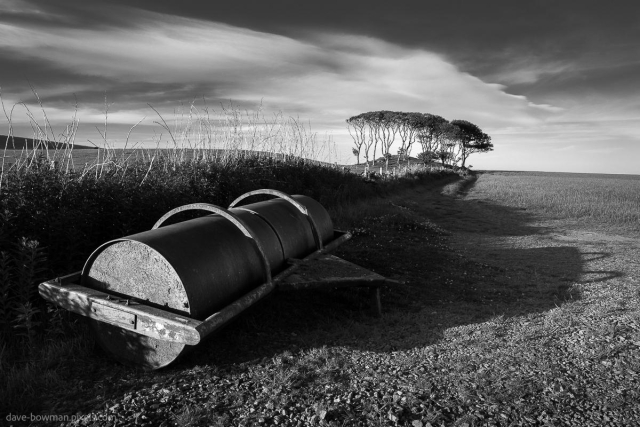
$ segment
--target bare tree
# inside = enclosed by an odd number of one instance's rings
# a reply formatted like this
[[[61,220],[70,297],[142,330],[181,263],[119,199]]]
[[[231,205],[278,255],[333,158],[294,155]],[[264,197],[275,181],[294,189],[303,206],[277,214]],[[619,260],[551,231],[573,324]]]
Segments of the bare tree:
[[[391,157],[390,150],[395,140],[398,129],[396,122],[396,118],[399,113],[388,111],[382,111],[377,117],[380,123],[379,130],[382,153],[385,158],[385,168],[388,172],[389,158]]]
[[[359,148],[354,148],[353,147],[352,152],[355,157],[356,155],[357,161],[356,165],[358,165],[360,163],[359,160],[360,152]]]
[[[364,113],[360,115],[364,121],[366,125],[367,130],[366,134],[367,136],[366,140],[364,144],[366,152],[367,158],[367,163],[369,159],[368,154],[370,148],[373,148],[373,156],[372,167],[375,163],[375,161],[378,144],[381,136],[380,131],[381,127],[383,126],[381,116],[383,112],[376,111],[374,112],[370,112]]]
[[[406,157],[410,155],[411,148],[416,139],[417,134],[420,128],[422,119],[423,121],[423,115],[419,113],[406,113],[397,113],[396,118],[396,124],[401,141],[401,146],[397,153],[402,152],[402,156]]]
[[[353,152],[357,157],[357,164],[361,163],[359,160],[363,145],[365,145],[366,139],[366,134],[365,130],[366,122],[361,114],[357,116],[354,116],[346,120],[347,126],[349,133],[353,140],[354,144]],[[369,148],[365,147],[365,156],[368,163],[368,149]]]

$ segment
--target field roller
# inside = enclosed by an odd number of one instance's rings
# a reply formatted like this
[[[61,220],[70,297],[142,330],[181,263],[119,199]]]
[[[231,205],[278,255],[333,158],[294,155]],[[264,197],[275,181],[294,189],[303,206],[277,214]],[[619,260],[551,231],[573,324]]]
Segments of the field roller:
[[[330,216],[321,204],[307,196],[286,194],[275,190],[263,189],[247,193],[239,197],[227,208],[201,203],[182,206],[172,210],[159,219],[151,230],[110,241],[97,248],[87,260],[82,271],[41,283],[39,287],[40,295],[52,303],[89,318],[97,340],[103,348],[121,362],[156,369],[169,365],[208,336],[275,289],[289,290],[329,287],[365,286],[370,288],[374,313],[380,315],[380,285],[391,280],[327,253],[352,237],[350,233],[334,230]],[[206,216],[162,226],[174,214],[188,210],[201,210],[210,212]],[[238,205],[253,195],[268,195],[276,198],[250,204]]]

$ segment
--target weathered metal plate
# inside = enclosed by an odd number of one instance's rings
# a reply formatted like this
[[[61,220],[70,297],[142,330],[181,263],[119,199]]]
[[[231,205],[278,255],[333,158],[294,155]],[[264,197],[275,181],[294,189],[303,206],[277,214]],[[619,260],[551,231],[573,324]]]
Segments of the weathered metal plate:
[[[201,321],[174,312],[170,312],[135,299],[119,296],[77,284],[81,276],[79,272],[40,284],[39,291],[42,297],[70,311],[89,317],[96,334],[96,339],[105,350],[111,353],[120,361],[154,369],[169,365],[191,349],[208,335],[268,294],[276,287],[295,289],[318,287],[353,286],[364,286],[372,288],[373,307],[379,312],[379,285],[386,282],[384,277],[337,257],[325,254],[352,237],[349,233],[335,230],[333,239],[324,247],[293,263],[269,282],[255,288]],[[145,284],[147,289],[154,289],[154,282]]]
[[[212,215],[170,225],[119,239],[103,244],[93,253],[85,265],[81,281],[82,285],[105,292],[133,297],[150,305],[192,318],[202,320],[212,313],[220,310],[264,282],[268,274],[260,254],[254,246],[255,241],[247,236],[227,219],[217,215]],[[277,242],[277,238],[273,232],[272,239]]]
[[[92,302],[88,317],[128,329],[136,330],[136,320],[137,316],[135,314],[127,312],[123,310],[114,308],[95,302]]]
[[[301,195],[293,195],[292,198],[306,207],[308,214],[308,216],[312,222],[324,246],[334,239],[334,232],[333,223],[329,214],[321,204],[315,200],[309,197]]]
[[[101,322],[108,323],[154,339],[192,345],[199,343],[200,335],[196,329],[201,322],[197,320],[182,316],[153,307],[126,300],[122,300],[107,293],[74,284],[63,285],[56,281],[50,281],[39,284],[39,293],[45,299],[65,309]]]
[[[269,224],[276,234],[284,253],[284,258],[299,257],[305,256],[317,249],[312,227],[306,216],[299,211],[295,206],[282,199],[274,199],[234,208],[251,212],[260,217]]]
[[[324,254],[313,259],[296,262],[297,270],[293,273],[277,284],[279,289],[307,289],[323,287],[376,287],[385,283],[386,279],[380,275],[336,256]]]
[[[125,364],[129,364],[147,369],[158,369],[166,366],[174,362],[195,347],[179,342],[163,340],[139,334],[135,331],[92,319],[90,319],[90,324],[94,332],[95,339],[106,352],[111,354],[115,359]]]

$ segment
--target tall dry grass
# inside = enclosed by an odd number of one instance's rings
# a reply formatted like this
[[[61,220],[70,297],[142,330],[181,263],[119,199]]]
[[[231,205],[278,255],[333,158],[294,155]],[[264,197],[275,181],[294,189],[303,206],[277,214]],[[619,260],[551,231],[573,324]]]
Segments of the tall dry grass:
[[[41,101],[36,91],[32,89],[38,107],[43,115],[39,121],[29,105],[23,102],[15,104],[8,109],[4,101],[0,90],[0,107],[6,122],[5,124],[7,131],[1,132],[6,135],[6,141],[1,141],[3,145],[0,163],[0,191],[5,181],[5,177],[7,170],[29,168],[43,156],[53,164],[58,164],[68,172],[74,168],[73,161],[73,151],[79,124],[76,104],[70,123],[65,126],[63,131],[56,135],[54,130]],[[18,107],[22,107],[32,130],[35,143],[33,149],[23,149],[18,153],[8,157],[9,141],[14,135],[14,116]],[[49,140],[60,144],[56,149],[50,149],[48,142]]]
[[[217,110],[209,108],[203,99],[201,106],[195,102],[178,108],[171,119],[167,119],[156,109],[149,104],[155,118],[153,122],[156,126],[150,147],[142,148],[140,142],[131,141],[131,135],[144,119],[132,125],[124,139],[118,140],[111,139],[108,104],[105,99],[104,124],[96,128],[99,139],[87,141],[97,148],[94,160],[76,165],[74,147],[80,123],[75,107],[71,122],[57,135],[35,90],[36,107],[21,103],[7,109],[0,92],[0,102],[6,123],[8,137],[3,149],[0,165],[0,190],[6,183],[4,177],[9,170],[27,170],[39,159],[43,159],[52,166],[63,168],[66,172],[75,171],[83,177],[91,173],[96,179],[108,171],[126,174],[132,161],[148,163],[151,168],[155,162],[161,160],[168,166],[174,166],[186,162],[211,162],[231,166],[246,158],[266,158],[286,161],[291,159],[317,164],[335,164],[337,157],[335,144],[329,136],[322,138],[311,129],[311,125],[280,111],[270,114],[264,111],[261,105],[252,110],[241,110],[231,102]],[[13,123],[18,106],[23,109],[32,130],[35,143],[33,149],[23,149],[16,153],[10,151],[8,142],[14,131]],[[56,142],[59,148],[55,149],[48,148],[47,141]],[[33,112],[36,108],[40,110],[40,120]]]

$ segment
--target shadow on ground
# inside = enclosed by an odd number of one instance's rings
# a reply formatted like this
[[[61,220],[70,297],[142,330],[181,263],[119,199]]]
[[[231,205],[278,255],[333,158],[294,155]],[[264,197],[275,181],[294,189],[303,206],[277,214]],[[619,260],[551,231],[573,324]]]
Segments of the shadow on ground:
[[[467,200],[459,195],[470,191],[474,182],[465,181],[412,189],[392,198],[389,219],[360,224],[359,233],[352,241],[339,249],[338,255],[391,278],[406,281],[405,285],[384,288],[382,295],[384,314],[382,319],[375,319],[367,315],[367,294],[365,290],[326,290],[274,294],[220,334],[217,338],[199,348],[182,362],[186,365],[241,362],[273,356],[284,351],[293,351],[320,346],[345,346],[374,351],[404,350],[438,343],[446,329],[488,321],[499,316],[535,315],[581,297],[572,285],[580,282],[584,273],[585,256],[609,257],[609,253],[583,254],[575,246],[553,244],[551,239],[537,239],[543,246],[512,245],[504,242],[546,236],[551,230],[536,225],[535,217],[525,210],[506,207],[486,201]],[[614,270],[591,273],[590,281],[604,281],[622,274]],[[409,219],[404,222],[393,217],[398,212]],[[407,228],[407,223],[422,224],[417,229]],[[459,242],[467,239],[466,250]]]
[[[242,366],[274,357],[284,352],[296,352],[324,346],[343,346],[366,351],[383,352],[412,349],[437,344],[449,328],[476,324],[500,317],[536,315],[581,297],[573,287],[587,272],[590,282],[604,281],[622,274],[616,271],[585,271],[585,259],[610,257],[609,252],[581,253],[578,248],[545,238],[551,231],[537,225],[531,212],[459,196],[472,191],[473,181],[444,181],[424,187],[417,187],[392,197],[384,209],[370,212],[363,206],[362,217],[349,227],[358,231],[353,240],[339,248],[337,255],[393,279],[402,280],[405,284],[386,287],[382,291],[383,317],[379,319],[370,316],[368,310],[368,291],[355,289],[274,292],[212,338],[201,344],[174,366],[154,373],[138,374],[138,388],[150,385],[184,370],[200,366],[219,367],[232,372]],[[106,376],[116,363],[97,356]],[[516,244],[535,237],[536,244]],[[122,392],[115,390],[105,392],[105,398]]]

